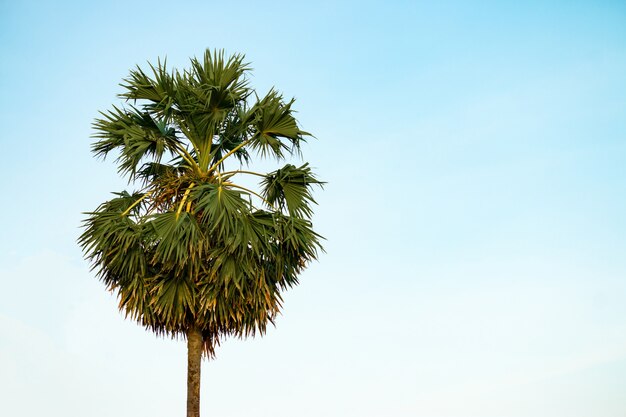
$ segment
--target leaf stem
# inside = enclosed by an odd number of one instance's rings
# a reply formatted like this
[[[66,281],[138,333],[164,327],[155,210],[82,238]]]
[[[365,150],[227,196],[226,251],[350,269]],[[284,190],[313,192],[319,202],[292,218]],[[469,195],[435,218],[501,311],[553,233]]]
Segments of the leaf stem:
[[[223,184],[231,187],[240,189],[254,195],[259,198],[269,206],[275,209],[277,207],[271,203],[259,194],[249,189],[230,182],[224,182]]]
[[[180,204],[177,210],[176,214],[176,218],[178,218],[181,212],[185,202],[191,190],[195,185],[195,184],[196,183],[192,182],[187,189],[184,194]]]
[[[179,153],[182,158],[189,163],[192,168],[196,171],[198,171],[198,164],[194,161],[192,156],[188,152],[181,144],[177,144],[176,148],[179,150]]]
[[[235,171],[231,171],[223,172],[222,175],[226,175],[233,174],[233,175],[239,173],[254,175],[261,177],[265,177],[265,175],[253,171],[241,170],[233,170]]]
[[[144,199],[150,195],[154,192],[154,190],[144,194],[143,196],[139,198],[124,211],[121,215],[121,217],[125,216]]]
[[[248,144],[252,139],[253,138],[246,140],[241,143],[226,154],[219,160],[209,168],[207,172],[210,172],[216,169],[222,162],[233,154],[244,146]]]

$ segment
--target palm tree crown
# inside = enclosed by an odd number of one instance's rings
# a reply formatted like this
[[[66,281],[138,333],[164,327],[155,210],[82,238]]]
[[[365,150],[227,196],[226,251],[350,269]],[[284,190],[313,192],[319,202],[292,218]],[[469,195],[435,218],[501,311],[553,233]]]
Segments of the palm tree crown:
[[[309,134],[299,129],[292,110],[293,100],[287,102],[274,89],[260,99],[248,85],[246,74],[250,72],[241,55],[225,57],[223,52],[207,52],[202,59],[191,59],[191,69],[169,71],[161,60],[147,73],[137,66],[121,84],[126,105],[104,112],[94,123],[96,141],[91,148],[97,156],[105,157],[116,150],[118,171],[140,187],[134,192],[121,191],[87,215],[79,242],[101,280],[119,295],[119,307],[130,317],[159,334],[187,337],[192,329],[201,332],[204,352],[211,356],[223,335],[246,336],[265,331],[267,324],[273,321],[281,306],[281,291],[297,283],[299,273],[319,254],[321,236],[314,232],[311,222],[312,186],[321,184],[306,163],[300,166],[289,164],[266,174],[245,170],[255,157],[283,159],[287,156],[300,153],[300,145]],[[249,187],[246,177],[258,177],[258,187]]]

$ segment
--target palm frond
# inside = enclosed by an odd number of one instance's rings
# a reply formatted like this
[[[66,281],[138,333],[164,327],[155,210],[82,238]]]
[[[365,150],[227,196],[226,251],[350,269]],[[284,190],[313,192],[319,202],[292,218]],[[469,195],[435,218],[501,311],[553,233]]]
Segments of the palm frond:
[[[299,129],[297,122],[292,113],[291,107],[294,102],[294,99],[287,103],[284,102],[282,96],[272,89],[268,94],[254,105],[251,111],[254,116],[252,123],[255,133],[253,138],[250,144],[251,148],[259,152],[263,157],[272,155],[278,159],[282,159],[286,153],[300,152],[300,143],[308,133]]]
[[[101,139],[92,145],[92,151],[98,156],[106,157],[111,151],[117,148],[119,150],[118,163],[118,169],[121,174],[128,175],[133,179],[141,162],[148,158],[158,163],[167,151],[171,157],[178,154],[178,149],[183,146],[176,134],[176,129],[161,120],[156,120],[148,113],[131,106],[129,109],[121,109],[114,106],[112,110],[102,114],[104,118],[95,120],[94,127],[97,132],[92,136]]]
[[[323,182],[316,179],[309,166],[305,164],[299,167],[289,164],[282,168],[270,173],[266,175],[261,184],[263,196],[269,202],[278,206],[281,210],[286,208],[290,215],[311,217],[312,214],[311,203],[316,203],[312,196],[311,189],[313,185],[323,186]]]

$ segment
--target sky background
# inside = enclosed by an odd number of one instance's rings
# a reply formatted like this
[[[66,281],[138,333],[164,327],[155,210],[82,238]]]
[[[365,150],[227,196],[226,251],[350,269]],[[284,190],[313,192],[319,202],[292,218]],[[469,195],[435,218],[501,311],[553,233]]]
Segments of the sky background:
[[[442,2],[395,1],[237,2],[37,2],[0,0],[0,156],[0,416],[117,417],[185,415],[186,343],[158,338],[118,313],[115,300],[93,276],[76,243],[83,211],[92,210],[112,192],[128,188],[111,161],[99,161],[90,156],[91,123],[100,111],[118,103],[119,83],[132,67],[167,56],[169,64],[181,69],[208,47],[244,53],[254,69],[251,84],[263,93],[273,86],[295,101],[301,127],[317,136],[304,147],[304,157],[329,184],[317,197],[315,227],[327,238],[326,253],[303,274],[300,286],[286,293],[284,313],[262,339],[225,341],[213,362],[203,362],[202,416],[403,417],[622,417],[626,416],[626,3],[616,1]]]

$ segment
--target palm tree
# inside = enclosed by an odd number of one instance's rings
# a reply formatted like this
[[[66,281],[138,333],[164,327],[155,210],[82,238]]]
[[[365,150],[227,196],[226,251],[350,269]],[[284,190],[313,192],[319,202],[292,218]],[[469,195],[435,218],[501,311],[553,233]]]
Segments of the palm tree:
[[[305,162],[301,167],[289,164],[266,174],[247,170],[253,159],[272,157],[279,161],[290,155],[300,154],[300,145],[309,134],[299,129],[292,110],[293,100],[287,102],[273,89],[260,99],[248,85],[247,74],[250,70],[242,55],[225,57],[224,52],[206,50],[203,59],[191,58],[191,68],[181,71],[167,69],[165,61],[150,66],[148,73],[137,66],[122,83],[125,105],[105,112],[94,123],[96,141],[91,147],[96,156],[105,157],[115,150],[119,173],[138,186],[138,191],[114,193],[114,197],[87,214],[79,243],[97,275],[119,297],[119,307],[125,314],[157,334],[186,339],[188,347],[187,417],[199,417],[200,389],[200,368],[202,356],[214,357],[216,345],[226,336],[245,337],[264,332],[281,308],[281,291],[298,283],[298,276],[321,249],[320,237],[311,226],[312,186],[321,185]]]

